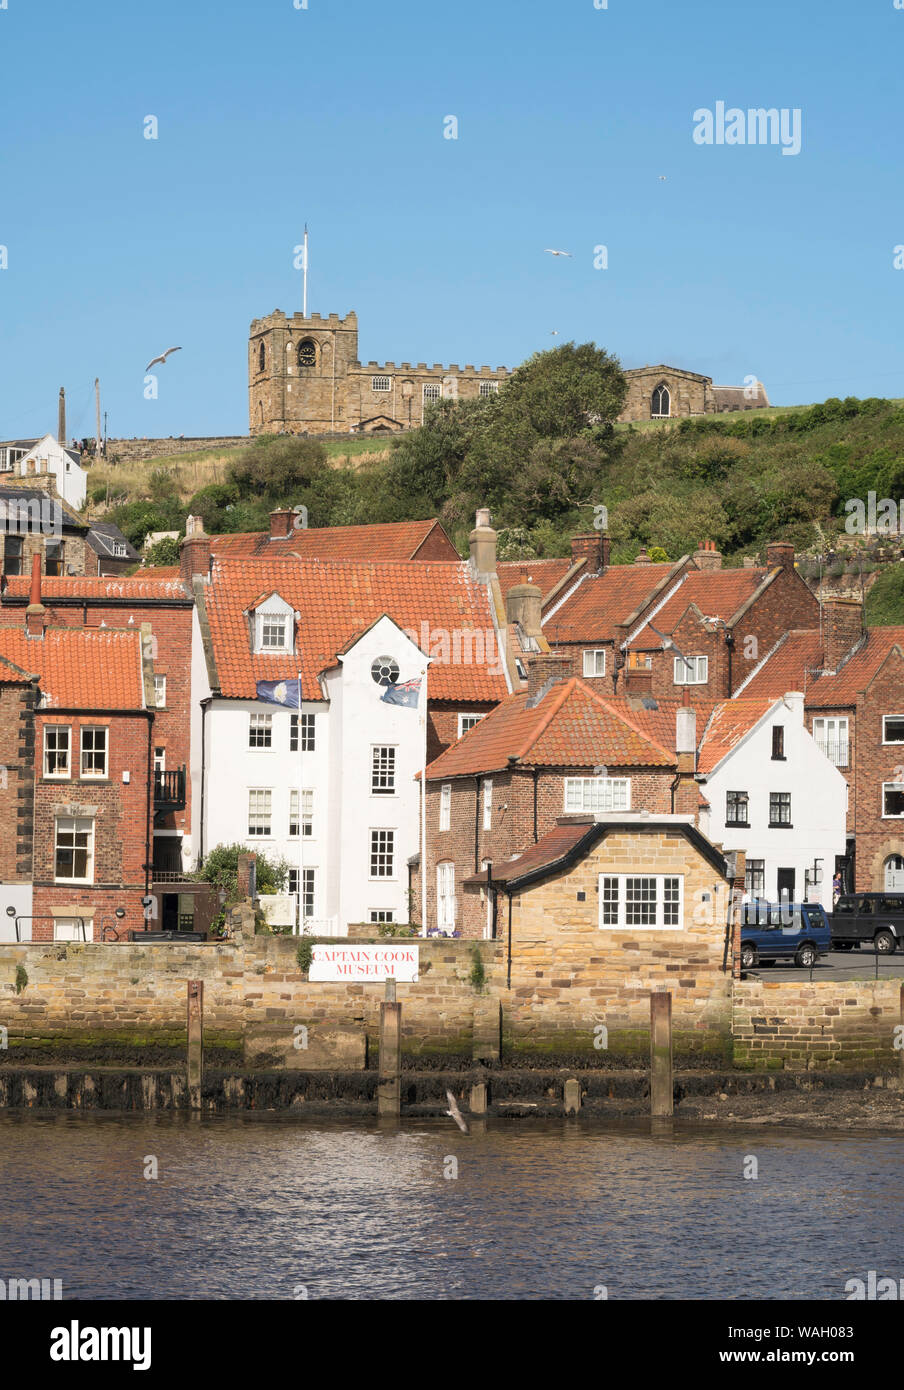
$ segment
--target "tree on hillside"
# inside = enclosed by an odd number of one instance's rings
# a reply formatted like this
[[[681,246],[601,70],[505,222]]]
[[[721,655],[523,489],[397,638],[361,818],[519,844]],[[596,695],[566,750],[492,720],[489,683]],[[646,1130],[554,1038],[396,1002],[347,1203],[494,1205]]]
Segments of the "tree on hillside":
[[[259,494],[267,498],[288,498],[308,487],[329,468],[329,458],[324,444],[316,439],[294,436],[262,436],[243,451],[228,465],[227,476],[243,496]]]

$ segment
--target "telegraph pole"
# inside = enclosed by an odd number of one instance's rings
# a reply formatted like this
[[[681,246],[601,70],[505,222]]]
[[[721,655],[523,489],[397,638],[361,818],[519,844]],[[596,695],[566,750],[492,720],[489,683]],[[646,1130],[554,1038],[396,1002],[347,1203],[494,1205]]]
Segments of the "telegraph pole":
[[[99,388],[99,379],[95,378],[95,385],[96,409],[96,440],[95,457],[99,459],[101,451],[101,418]]]

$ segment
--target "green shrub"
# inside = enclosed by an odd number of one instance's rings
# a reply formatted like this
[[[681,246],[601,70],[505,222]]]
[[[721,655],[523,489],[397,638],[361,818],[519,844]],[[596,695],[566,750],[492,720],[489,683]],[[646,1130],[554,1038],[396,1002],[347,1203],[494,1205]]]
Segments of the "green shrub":
[[[479,946],[475,945],[472,949],[471,954],[472,962],[469,979],[472,988],[478,993],[483,991],[486,985],[486,973]]]
[[[299,968],[303,974],[307,974],[310,969],[313,959],[313,942],[308,938],[303,938],[298,947],[296,953],[296,958]]]
[[[15,991],[17,995],[21,994],[28,985],[29,979],[27,972],[20,962],[16,967],[15,986]]]

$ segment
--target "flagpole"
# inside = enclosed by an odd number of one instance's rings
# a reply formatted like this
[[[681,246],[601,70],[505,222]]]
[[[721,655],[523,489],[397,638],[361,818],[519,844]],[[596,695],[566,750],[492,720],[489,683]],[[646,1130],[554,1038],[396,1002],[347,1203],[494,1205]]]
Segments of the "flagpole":
[[[307,312],[308,296],[307,292],[308,276],[308,231],[307,224],[305,224],[304,233],[304,251],[303,274],[303,317],[307,319]]]
[[[426,662],[423,674],[423,732],[420,815],[420,862],[421,936],[426,938],[427,928],[426,873],[426,777],[427,755],[427,686],[429,662]]]

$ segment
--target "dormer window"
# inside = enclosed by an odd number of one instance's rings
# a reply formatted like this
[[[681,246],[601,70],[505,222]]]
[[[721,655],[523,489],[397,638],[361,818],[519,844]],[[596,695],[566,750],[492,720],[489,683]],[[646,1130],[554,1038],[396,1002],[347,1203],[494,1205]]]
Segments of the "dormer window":
[[[277,595],[273,595],[253,616],[254,646],[255,652],[261,654],[290,653],[294,650],[294,610]]]

